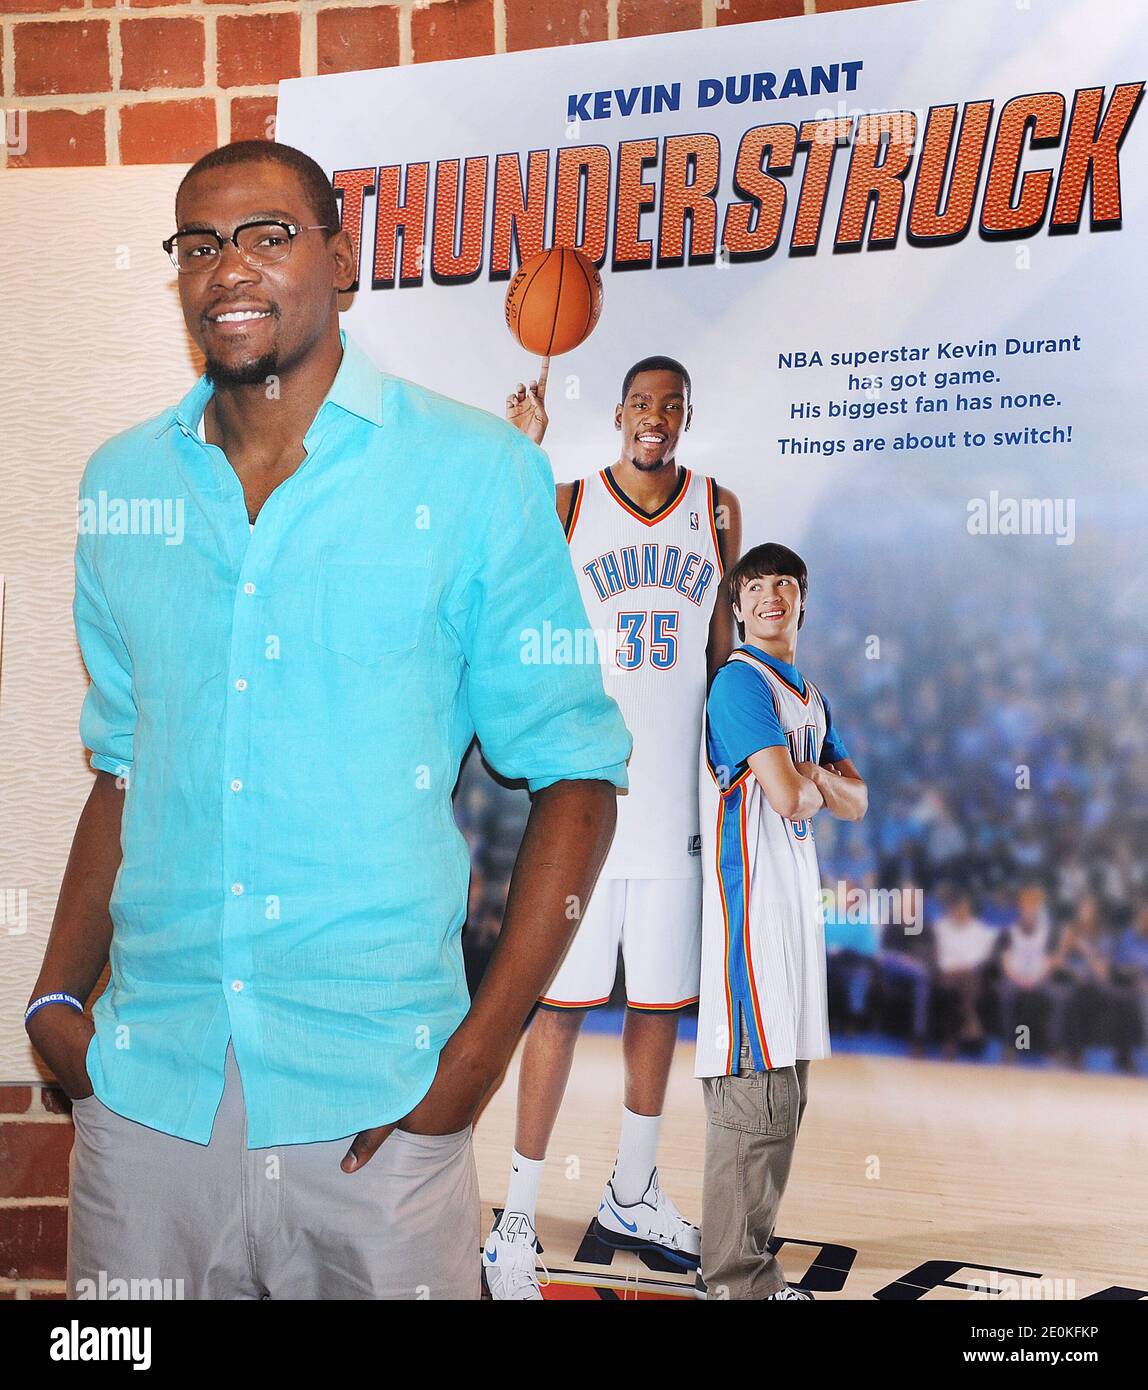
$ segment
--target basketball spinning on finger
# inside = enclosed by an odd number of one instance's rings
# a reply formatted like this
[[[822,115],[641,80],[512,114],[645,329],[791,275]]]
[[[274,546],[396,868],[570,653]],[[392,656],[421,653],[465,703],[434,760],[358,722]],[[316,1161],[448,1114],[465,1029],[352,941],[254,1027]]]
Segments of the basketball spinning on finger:
[[[528,352],[546,357],[571,351],[585,341],[593,330],[600,316],[603,293],[601,278],[596,268],[581,252],[569,247],[557,247],[543,251],[522,264],[508,287],[505,304],[506,326]]]
[[[573,350],[587,339],[600,318],[603,294],[602,282],[596,267],[580,252],[567,246],[544,250],[522,264],[510,283],[505,300],[505,318],[509,330],[526,350],[543,358],[537,381],[521,383],[507,397],[507,417],[537,441],[546,430],[545,393],[550,357]]]

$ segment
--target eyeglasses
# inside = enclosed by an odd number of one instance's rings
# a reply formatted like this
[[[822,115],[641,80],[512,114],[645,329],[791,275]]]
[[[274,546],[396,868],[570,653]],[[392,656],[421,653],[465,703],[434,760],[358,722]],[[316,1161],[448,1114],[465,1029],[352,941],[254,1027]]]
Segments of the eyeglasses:
[[[218,264],[224,245],[229,242],[234,245],[239,255],[248,265],[257,268],[283,261],[289,256],[293,239],[301,232],[309,230],[331,229],[326,223],[308,226],[278,221],[258,221],[239,225],[227,238],[214,230],[179,231],[161,244],[180,273],[191,273],[211,270]]]

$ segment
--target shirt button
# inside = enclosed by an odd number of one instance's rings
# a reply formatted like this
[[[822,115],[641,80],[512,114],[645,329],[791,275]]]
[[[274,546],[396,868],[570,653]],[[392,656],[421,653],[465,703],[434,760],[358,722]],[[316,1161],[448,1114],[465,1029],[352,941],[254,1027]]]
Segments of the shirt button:
[[[248,684],[245,678],[240,678],[235,681],[235,689],[240,692],[246,691]]]
[[[230,789],[236,793],[242,790],[243,786],[242,780],[235,779],[230,782]]]
[[[255,593],[255,584],[249,581],[243,585],[243,592],[248,595],[251,595]]]
[[[244,884],[237,882],[231,885],[231,891],[233,895],[238,896],[243,894],[244,890]]]
[[[233,980],[231,986],[232,991],[237,993],[242,991],[245,983],[240,980]]]

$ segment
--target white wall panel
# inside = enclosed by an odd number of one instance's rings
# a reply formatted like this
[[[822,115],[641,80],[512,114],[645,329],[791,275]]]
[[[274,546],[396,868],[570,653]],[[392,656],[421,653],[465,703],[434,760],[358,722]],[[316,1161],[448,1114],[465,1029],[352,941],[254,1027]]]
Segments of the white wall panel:
[[[3,374],[0,390],[0,573],[3,577],[3,640],[0,649],[0,1082],[36,1080],[42,1073],[23,1035],[22,1012],[42,956],[75,823],[93,779],[76,728],[87,681],[71,621],[77,483],[88,457],[104,439],[180,399],[202,367],[183,325],[173,269],[159,243],[174,227],[174,196],[183,168],[162,166],[12,171],[0,174],[0,341]]]

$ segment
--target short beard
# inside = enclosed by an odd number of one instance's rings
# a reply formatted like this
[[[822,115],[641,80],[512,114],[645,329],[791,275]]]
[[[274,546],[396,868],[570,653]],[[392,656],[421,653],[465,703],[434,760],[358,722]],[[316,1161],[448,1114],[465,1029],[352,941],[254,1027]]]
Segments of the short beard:
[[[645,473],[652,473],[668,466],[673,466],[675,460],[671,457],[664,456],[654,463],[644,463],[636,456],[630,456],[629,461],[636,470]]]
[[[235,367],[218,362],[209,356],[205,363],[205,374],[214,387],[235,387],[265,384],[268,378],[278,374],[278,351],[273,349],[262,356]]]

